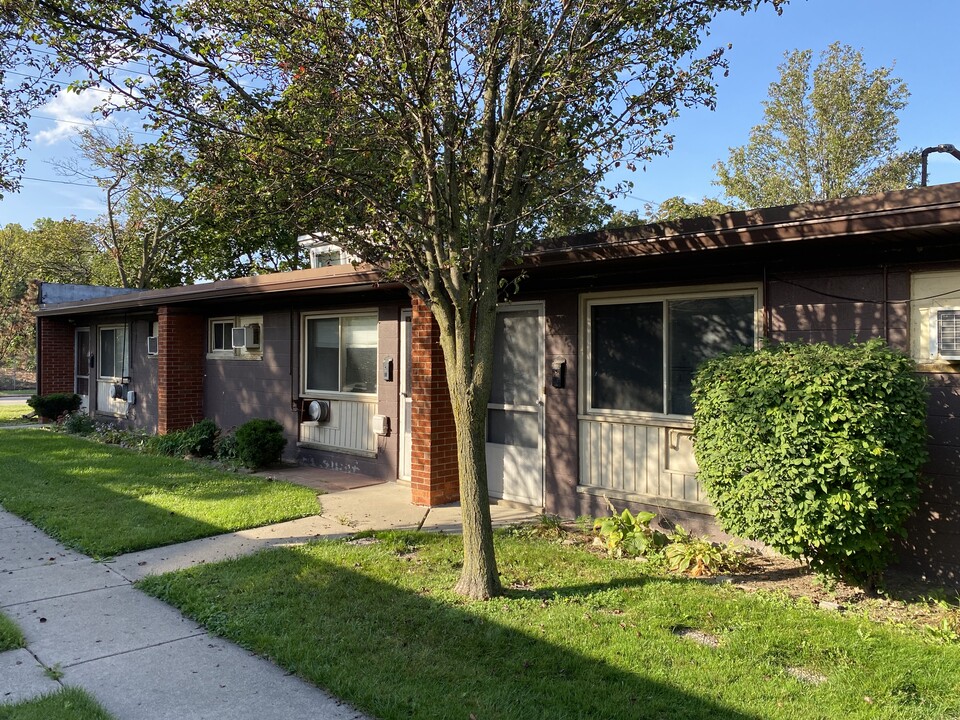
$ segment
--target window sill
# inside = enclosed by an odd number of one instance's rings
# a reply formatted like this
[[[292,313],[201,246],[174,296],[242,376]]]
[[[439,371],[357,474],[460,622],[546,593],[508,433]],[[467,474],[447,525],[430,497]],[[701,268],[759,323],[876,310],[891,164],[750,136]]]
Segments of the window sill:
[[[298,441],[296,445],[299,448],[313,449],[368,458],[377,458],[377,452],[355,449],[344,448],[330,445],[305,441]]]
[[[578,485],[576,491],[580,494],[612,498],[660,508],[667,508],[705,515],[716,516],[716,511],[711,504],[636,493],[626,492],[610,488],[606,488]]]
[[[250,354],[238,355],[230,353],[212,352],[208,352],[205,359],[212,360],[243,361],[261,361],[263,358],[262,354]]]
[[[377,393],[364,393],[325,391],[318,391],[304,390],[301,395],[302,398],[310,400],[353,401],[376,404],[378,399]]]
[[[652,414],[646,415],[636,414],[626,415],[622,414],[590,413],[578,415],[578,420],[610,423],[629,424],[688,429],[692,429],[694,425],[693,417],[689,416],[656,415]]]

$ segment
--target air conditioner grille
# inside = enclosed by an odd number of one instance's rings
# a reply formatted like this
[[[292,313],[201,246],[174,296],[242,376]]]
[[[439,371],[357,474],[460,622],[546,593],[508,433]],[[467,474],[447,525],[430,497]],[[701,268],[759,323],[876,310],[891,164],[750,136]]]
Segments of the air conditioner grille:
[[[960,359],[960,309],[940,310],[937,315],[938,326],[937,330],[938,352],[941,357],[951,359]]]

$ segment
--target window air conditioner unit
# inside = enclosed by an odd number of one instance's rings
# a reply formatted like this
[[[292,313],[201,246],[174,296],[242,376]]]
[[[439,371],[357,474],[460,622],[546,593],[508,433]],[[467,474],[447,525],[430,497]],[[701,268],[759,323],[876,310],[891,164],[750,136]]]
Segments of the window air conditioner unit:
[[[241,327],[232,328],[232,348],[237,349],[237,348],[251,350],[261,348],[261,328],[259,323],[252,323]]]
[[[960,308],[951,308],[947,309],[938,309],[933,320],[932,336],[936,339],[936,354],[941,359],[951,361],[960,361]]]
[[[158,355],[159,347],[159,340],[158,336],[147,336],[147,355]]]
[[[305,403],[304,412],[305,418],[309,421],[320,423],[326,422],[330,420],[330,413],[331,407],[329,401],[317,400],[313,400]]]

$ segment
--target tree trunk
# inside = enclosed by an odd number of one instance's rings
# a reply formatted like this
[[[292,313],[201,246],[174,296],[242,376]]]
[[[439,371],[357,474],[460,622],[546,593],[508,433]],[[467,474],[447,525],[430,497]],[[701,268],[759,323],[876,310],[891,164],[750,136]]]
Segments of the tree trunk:
[[[487,599],[501,593],[501,587],[494,549],[489,500],[485,451],[486,439],[486,418],[490,389],[496,307],[496,285],[477,297],[476,303],[468,302],[459,304],[432,302],[432,310],[440,329],[440,338],[457,437],[457,453],[462,521],[464,558],[461,576],[455,588],[456,593],[472,599]]]
[[[466,408],[473,403],[464,403],[459,413],[455,408],[454,413],[457,423],[457,452],[459,471],[464,554],[461,575],[455,587],[455,592],[471,599],[487,599],[500,593],[501,587],[494,549],[486,471],[485,450],[485,409],[473,411]]]

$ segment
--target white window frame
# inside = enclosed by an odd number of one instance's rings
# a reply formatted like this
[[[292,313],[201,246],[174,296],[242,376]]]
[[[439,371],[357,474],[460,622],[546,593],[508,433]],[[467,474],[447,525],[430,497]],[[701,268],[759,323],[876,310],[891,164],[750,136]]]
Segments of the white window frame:
[[[98,325],[96,336],[97,340],[96,351],[96,381],[112,381],[118,383],[130,374],[130,335],[129,328],[124,324]],[[105,331],[118,331],[122,333],[122,343],[123,347],[121,371],[120,375],[104,375],[102,360],[102,335]],[[115,360],[112,370],[118,369]]]
[[[159,354],[159,320],[150,320],[148,324],[147,352],[146,353],[148,358],[156,358]],[[152,337],[157,339],[157,352],[150,352],[149,347],[149,341]]]
[[[374,376],[378,388],[369,393],[365,393],[314,389],[307,388],[308,348],[307,338],[308,334],[307,329],[309,321],[319,319],[370,318],[375,319],[377,330],[377,340],[376,355],[379,361],[379,331],[380,323],[378,309],[364,309],[339,312],[329,312],[307,313],[302,314],[300,328],[300,380],[301,396],[309,398],[334,398],[358,400],[376,400],[381,380],[379,376],[379,367],[376,367]],[[344,349],[342,339],[342,323],[339,328],[339,365],[338,369],[339,375],[338,384],[341,388],[343,384],[343,359]]]
[[[207,326],[207,359],[262,360],[265,335],[262,315],[244,315],[242,316],[222,316],[209,318]],[[232,348],[232,329],[253,324],[257,324],[260,328],[260,344],[258,348]],[[224,348],[215,348],[216,333],[214,329],[217,324],[231,324],[231,330],[223,333]]]
[[[582,417],[623,417],[627,418],[689,421],[692,416],[673,413],[599,408],[593,407],[593,385],[591,381],[593,372],[592,335],[592,308],[596,306],[659,302],[663,304],[663,340],[660,354],[663,367],[662,378],[664,407],[669,400],[669,360],[670,332],[667,314],[667,302],[681,300],[705,300],[728,297],[752,296],[754,304],[754,348],[759,347],[762,334],[762,290],[758,283],[704,287],[700,286],[625,292],[595,293],[581,296],[579,403]]]

